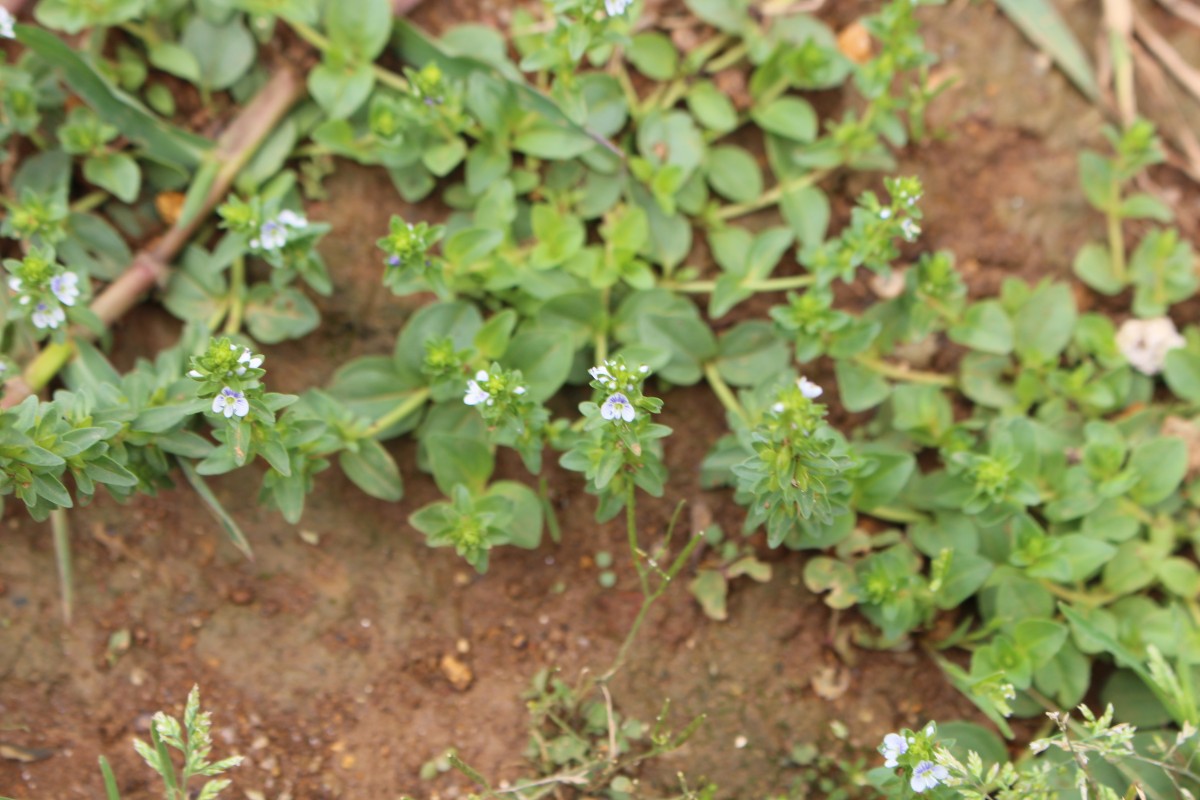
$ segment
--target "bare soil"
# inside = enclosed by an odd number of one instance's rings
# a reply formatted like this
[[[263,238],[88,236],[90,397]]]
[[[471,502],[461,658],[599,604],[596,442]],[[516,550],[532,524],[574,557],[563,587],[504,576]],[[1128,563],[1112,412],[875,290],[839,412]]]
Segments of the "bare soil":
[[[471,789],[454,773],[423,783],[418,768],[450,747],[494,780],[522,777],[528,719],[521,695],[538,669],[557,668],[565,678],[608,666],[639,605],[621,526],[593,522],[594,503],[575,476],[549,466],[546,475],[565,535],[535,551],[498,550],[486,576],[477,576],[451,552],[429,549],[405,519],[439,494],[418,470],[411,441],[390,444],[404,474],[407,496],[395,505],[366,498],[334,469],[324,473],[298,528],[255,505],[256,479],[239,476],[212,482],[221,499],[247,530],[257,558],[248,562],[227,542],[198,499],[186,487],[120,506],[105,499],[70,514],[76,575],[75,619],[63,624],[50,531],[10,503],[0,532],[0,743],[44,750],[42,761],[0,760],[0,793],[19,798],[95,798],[103,793],[95,759],[107,755],[129,800],[154,797],[157,789],[129,743],[160,707],[177,714],[193,683],[214,712],[218,754],[245,753],[231,797],[334,798],[456,797]],[[831,721],[845,724],[850,744],[870,751],[887,731],[928,720],[980,719],[922,651],[883,652],[834,648],[856,622],[851,614],[837,618],[802,586],[803,554],[765,551],[775,575],[768,584],[735,583],[727,623],[709,621],[680,584],[657,606],[613,692],[621,712],[650,721],[669,696],[677,726],[703,711],[708,722],[685,748],[646,768],[643,783],[670,792],[676,772],[717,782],[721,797],[757,798],[785,790],[797,775],[784,758],[797,743],[829,743]],[[1102,229],[1077,188],[1075,155],[1083,145],[1097,146],[1102,118],[991,7],[958,1],[926,12],[928,42],[960,83],[936,101],[929,116],[935,138],[899,153],[900,171],[919,175],[926,185],[924,236],[908,257],[930,248],[955,251],[975,296],[994,293],[1003,278],[1064,277],[1077,247]],[[309,215],[334,225],[323,249],[339,291],[320,303],[325,322],[318,336],[267,350],[272,388],[286,392],[324,383],[348,357],[386,352],[417,301],[392,299],[379,289],[379,258],[374,244],[392,214],[434,219],[444,212],[435,204],[406,207],[383,174],[342,163]],[[638,513],[643,532],[655,538],[679,499],[736,532],[742,516],[727,492],[699,489],[697,464],[724,428],[724,412],[704,388],[671,390],[662,420],[678,432],[666,445],[672,479],[662,502],[645,502]],[[178,323],[150,304],[116,328],[114,359],[123,367],[178,335]],[[436,31],[457,20],[505,25],[512,4],[448,1],[419,8],[415,20]],[[852,175],[826,184],[843,211],[861,190],[879,187],[879,175]],[[594,559],[600,550],[616,554],[617,587],[601,588]],[[872,3],[836,3],[830,19],[843,26]],[[517,460],[503,456],[499,476],[530,482]]]

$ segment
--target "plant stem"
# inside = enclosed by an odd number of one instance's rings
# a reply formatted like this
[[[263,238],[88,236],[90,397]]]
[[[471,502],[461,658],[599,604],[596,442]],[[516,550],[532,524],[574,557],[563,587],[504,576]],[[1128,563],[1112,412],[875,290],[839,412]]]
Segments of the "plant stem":
[[[406,399],[389,412],[369,426],[362,434],[362,438],[373,438],[402,420],[417,410],[429,399],[430,391],[426,386],[412,391]]]
[[[70,204],[70,211],[76,213],[85,213],[103,204],[109,197],[109,193],[102,190],[96,190],[75,201]]]
[[[715,218],[719,220],[727,220],[748,214],[776,204],[786,194],[813,185],[828,175],[831,170],[827,168],[822,168],[777,184],[754,200],[743,203],[731,204],[718,209],[714,213]]]
[[[733,391],[720,375],[714,361],[704,364],[704,375],[713,391],[726,409],[740,418],[744,421],[748,421],[748,416]]]
[[[330,49],[332,45],[329,39],[308,24],[293,20],[286,21],[300,37],[323,53]],[[410,88],[407,80],[402,76],[375,64],[371,64],[372,71],[379,82],[406,93]]]
[[[1109,210],[1106,212],[1107,230],[1111,263],[1114,279],[1123,286],[1128,282],[1128,277],[1125,259],[1125,248],[1121,218],[1118,211],[1120,202],[1120,186],[1114,180]]]
[[[810,286],[816,283],[817,276],[809,274],[804,275],[786,276],[753,281],[742,285],[743,288],[757,292],[776,291],[783,291]],[[697,280],[677,283],[667,282],[659,283],[663,288],[682,293],[695,294],[710,293],[715,291],[717,282],[713,280]]]
[[[605,287],[602,291],[601,307],[602,311],[601,327],[596,333],[594,339],[594,364],[603,365],[607,359],[608,353],[607,332],[608,334],[611,287]]]
[[[170,274],[170,262],[196,231],[201,222],[226,195],[234,178],[304,92],[304,82],[292,69],[285,67],[275,73],[220,137],[215,148],[205,156],[206,163],[217,165],[200,205],[199,213],[180,219],[149,247],[139,252],[125,272],[96,297],[90,309],[106,328],[135,306],[144,294],[155,286],[165,283]],[[74,352],[74,346],[69,340],[65,343],[49,345],[27,366],[22,374],[7,381],[0,408],[11,408],[46,385],[66,363]],[[73,336],[89,339],[94,335],[85,330],[75,330]],[[197,177],[201,179],[202,165]]]
[[[73,565],[70,544],[70,531],[65,508],[57,508],[51,511],[50,518],[57,567],[60,583],[62,613],[65,624],[70,625],[72,620],[73,610]]]
[[[245,303],[245,257],[240,255],[233,260],[231,267],[229,303],[229,311],[224,328],[224,332],[231,335],[236,334],[240,331]]]
[[[889,363],[877,357],[863,354],[854,357],[854,361],[861,366],[868,368],[884,377],[899,381],[946,387],[954,387],[957,383],[953,376],[937,373],[912,369],[903,365]]]
[[[705,68],[705,72],[710,74],[719,72],[734,64],[746,55],[747,47],[744,42],[739,42],[727,50],[718,57],[711,60]]]
[[[649,585],[645,566],[642,562],[643,553],[640,547],[638,540],[636,517],[636,487],[632,480],[629,480],[627,485],[626,512],[627,537],[633,563],[637,572],[642,593],[645,598],[650,596]]]
[[[874,518],[886,521],[900,523],[918,523],[928,521],[929,517],[921,512],[910,509],[890,506],[879,506],[860,512]]]
[[[1101,607],[1118,600],[1122,596],[1113,593],[1081,591],[1073,590],[1049,580],[1041,580],[1041,585],[1052,594],[1061,599],[1091,608]]]

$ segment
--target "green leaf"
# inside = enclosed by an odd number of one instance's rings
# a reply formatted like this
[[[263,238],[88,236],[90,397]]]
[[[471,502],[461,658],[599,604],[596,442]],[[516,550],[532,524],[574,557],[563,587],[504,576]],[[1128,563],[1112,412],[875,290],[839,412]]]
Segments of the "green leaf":
[[[342,450],[339,456],[339,465],[348,478],[363,491],[370,496],[386,501],[397,502],[404,496],[403,484],[399,470],[391,456],[378,441],[371,439],[362,439],[357,442],[357,450],[349,449]]]
[[[844,562],[828,557],[819,556],[809,560],[805,565],[803,577],[805,585],[810,591],[817,593],[830,592],[823,600],[828,606],[835,609],[847,609],[853,607],[859,600],[856,591],[858,580],[853,568]]]
[[[1102,243],[1090,242],[1079,250],[1073,263],[1073,271],[1078,278],[1095,291],[1111,296],[1120,293],[1126,284],[1113,273],[1113,265],[1108,247]]]
[[[1070,342],[1077,317],[1077,311],[1073,295],[1068,285],[1059,283],[1048,283],[1039,286],[1014,315],[1014,348],[1024,362],[1036,364],[1046,364],[1055,361]]]
[[[19,41],[51,65],[63,71],[63,77],[72,90],[94,110],[104,122],[115,126],[127,137],[145,147],[148,155],[164,163],[193,169],[212,147],[212,143],[198,136],[174,127],[152,115],[134,100],[114,87],[70,47],[48,31],[24,25],[18,32]]]
[[[525,549],[536,549],[541,543],[544,519],[542,499],[529,487],[524,484],[513,481],[498,481],[488,487],[488,496],[497,495],[508,500],[512,508],[512,519],[508,526],[509,544]]]
[[[787,369],[790,353],[788,342],[784,340],[772,324],[761,320],[751,320],[740,323],[722,335],[718,340],[717,370],[728,383],[735,386],[755,386],[769,379],[773,379]]]
[[[997,301],[989,300],[973,304],[967,308],[961,320],[952,326],[947,332],[950,340],[981,352],[1005,356],[1013,350],[1014,329],[1012,320]]]
[[[716,87],[712,81],[704,80],[693,84],[686,97],[688,107],[692,114],[703,127],[717,134],[727,133],[735,129],[738,123],[737,111],[730,99]]]
[[[1137,219],[1152,219],[1164,223],[1170,223],[1174,216],[1169,206],[1153,196],[1142,192],[1123,198],[1120,209],[1120,216],[1124,218]]]
[[[1095,100],[1100,96],[1094,73],[1084,50],[1050,0],[997,0],[997,4],[1024,34],[1051,57],[1085,96],[1090,100]]]
[[[84,178],[99,188],[106,189],[123,202],[131,203],[137,198],[141,183],[141,171],[136,161],[131,157],[122,153],[107,153],[102,155],[90,157],[84,161],[83,170]]]
[[[780,199],[779,206],[780,211],[798,239],[803,248],[819,246],[825,239],[831,214],[830,205],[826,194],[816,186],[806,186],[785,192]]]
[[[656,32],[646,32],[634,36],[628,54],[629,59],[636,69],[648,78],[658,81],[668,81],[674,77],[678,69],[678,50],[667,36]]]
[[[193,83],[201,83],[201,72],[199,63],[194,55],[185,47],[177,43],[168,41],[156,41],[148,44],[148,59],[151,65],[168,73]]]
[[[1019,622],[1013,629],[1012,634],[1016,646],[1026,654],[1035,669],[1041,666],[1054,657],[1067,639],[1068,631],[1064,625],[1047,619],[1026,619]]]
[[[216,25],[199,16],[193,16],[185,26],[181,38],[181,43],[194,57],[199,67],[201,85],[212,90],[221,90],[229,88],[253,66],[257,57],[257,47],[254,39],[243,23],[240,15],[235,15],[223,24]]]
[[[394,356],[396,366],[405,383],[413,386],[422,385],[426,382],[421,370],[425,355],[424,342],[436,338],[450,338],[456,350],[469,349],[483,324],[479,310],[472,303],[456,301],[430,304],[417,311],[407,323],[397,340]]]
[[[1200,355],[1190,349],[1175,348],[1169,351],[1166,356],[1164,368],[1164,378],[1168,386],[1175,395],[1181,399],[1193,403],[1200,403]]]
[[[431,471],[439,489],[448,496],[455,486],[461,484],[473,494],[482,493],[494,469],[494,457],[486,443],[476,438],[449,433],[431,433],[422,438],[421,444],[427,456]]]
[[[798,97],[786,96],[772,101],[766,105],[756,106],[750,112],[751,117],[763,130],[789,140],[806,143],[811,142],[815,139],[818,127],[816,113],[808,102]]]
[[[332,1],[326,3],[324,21],[330,41],[365,65],[371,63],[382,53],[391,35],[393,20],[392,6],[389,0],[355,0],[351,2]]]
[[[1182,482],[1187,472],[1188,464],[1187,447],[1183,440],[1177,438],[1157,437],[1141,443],[1135,447],[1130,457],[1128,469],[1139,476],[1139,481],[1129,493],[1130,498],[1143,507],[1157,504],[1168,498]]]
[[[854,412],[864,411],[880,404],[889,396],[891,390],[887,381],[876,372],[849,360],[837,360],[835,364],[835,373],[843,406],[849,411]]]
[[[342,119],[350,116],[362,106],[370,95],[376,79],[369,65],[333,65],[323,63],[312,70],[308,76],[308,88],[314,99],[331,119]]]
[[[503,242],[504,232],[493,228],[472,227],[459,230],[447,238],[443,251],[445,257],[454,267],[467,266],[489,255]]]
[[[757,161],[751,153],[743,148],[732,145],[722,145],[710,149],[707,156],[706,170],[708,182],[717,193],[734,202],[747,202],[758,198],[763,193],[763,177],[761,169]]]
[[[1066,641],[1051,659],[1035,670],[1033,678],[1035,686],[1044,694],[1052,698],[1063,708],[1073,708],[1081,702],[1090,686],[1091,670],[1091,661],[1079,651],[1071,641]],[[939,734],[945,730],[939,725]]]
[[[248,558],[253,560],[253,554],[247,539],[236,522],[227,512],[189,460],[180,458],[178,462],[188,482],[201,498],[235,545]]]
[[[319,313],[311,300],[298,289],[292,286],[285,287],[276,293],[269,284],[260,284],[253,287],[248,294],[245,312],[245,321],[250,334],[260,342],[271,344],[302,337],[316,328],[320,321]]]
[[[512,147],[515,151],[544,160],[567,160],[580,156],[589,151],[595,146],[595,141],[585,134],[543,122],[539,123],[521,133],[513,140]]]
[[[528,397],[535,402],[544,402],[556,394],[565,382],[570,372],[575,350],[573,342],[556,329],[525,325],[513,337],[504,355],[503,363],[507,366],[521,371],[527,383]]]

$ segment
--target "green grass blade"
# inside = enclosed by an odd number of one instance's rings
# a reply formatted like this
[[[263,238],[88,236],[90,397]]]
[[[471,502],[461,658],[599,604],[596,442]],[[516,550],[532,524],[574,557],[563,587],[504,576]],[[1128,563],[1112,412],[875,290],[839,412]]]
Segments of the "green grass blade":
[[[100,768],[102,773],[105,787],[107,800],[120,800],[120,796],[115,777],[107,760],[104,756],[100,756],[99,759]]]
[[[180,458],[178,462],[188,482],[206,504],[211,512],[224,529],[234,544],[250,559],[254,558],[251,548],[244,534],[232,516],[227,512],[189,460]]]
[[[144,147],[147,155],[155,160],[187,168],[195,167],[212,145],[208,140],[177,128],[154,116],[131,97],[113,86],[82,57],[59,38],[45,30],[29,26],[17,26],[17,37],[20,42],[52,65],[60,69],[66,82],[104,121],[117,127],[123,134]]]
[[[1084,49],[1049,0],[996,0],[997,4],[1017,27],[1037,46],[1049,55],[1083,94],[1093,101],[1098,99],[1099,91],[1094,72]]]

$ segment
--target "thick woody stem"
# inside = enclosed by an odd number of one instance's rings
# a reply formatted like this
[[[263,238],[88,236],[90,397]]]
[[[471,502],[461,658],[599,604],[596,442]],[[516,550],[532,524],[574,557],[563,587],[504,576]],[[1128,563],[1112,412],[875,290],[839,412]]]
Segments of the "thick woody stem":
[[[198,212],[181,218],[160,238],[137,254],[125,272],[94,299],[90,308],[107,328],[136,305],[145,293],[164,284],[170,273],[170,264],[201,223],[226,195],[234,179],[263,141],[276,127],[304,91],[304,82],[293,69],[286,67],[276,73],[220,137],[209,159],[219,166]],[[27,367],[22,375],[7,381],[0,408],[11,408],[47,384],[75,352],[73,346],[69,343],[48,345]],[[89,331],[75,330],[72,335],[78,338],[91,338]]]

